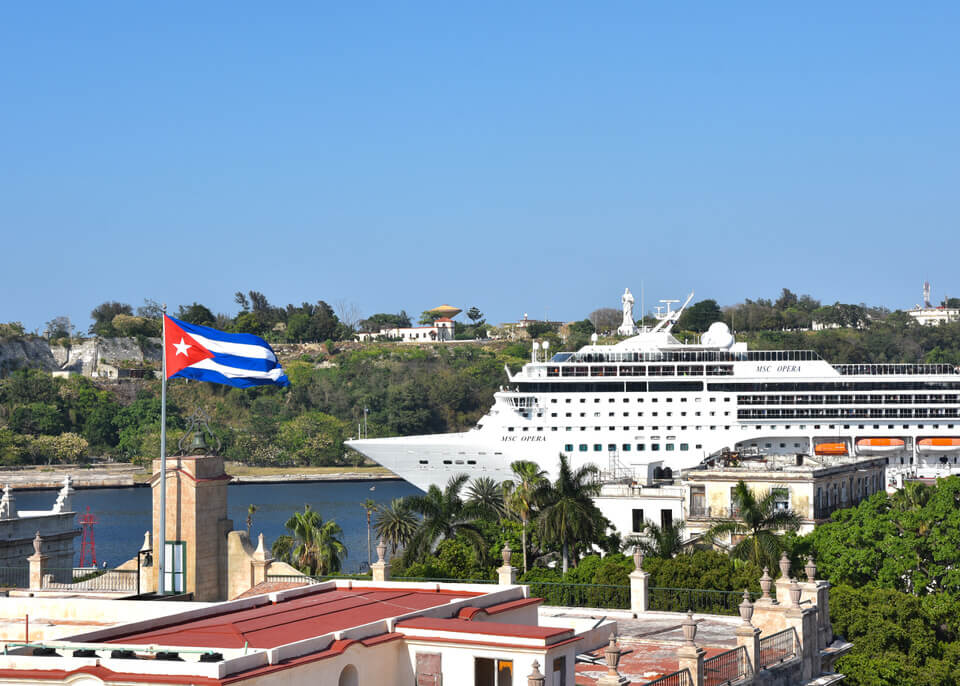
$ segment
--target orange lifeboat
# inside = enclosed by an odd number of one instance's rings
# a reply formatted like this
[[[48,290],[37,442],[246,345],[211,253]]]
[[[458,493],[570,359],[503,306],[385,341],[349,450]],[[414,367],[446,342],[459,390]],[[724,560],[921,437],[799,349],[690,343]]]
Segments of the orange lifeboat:
[[[824,443],[816,444],[815,449],[815,455],[848,455],[847,444],[839,441],[838,443]]]
[[[951,437],[935,438],[928,438],[920,439],[917,443],[918,452],[925,453],[936,453],[940,454],[947,453],[956,453],[960,452],[960,438]]]
[[[905,441],[898,438],[863,438],[856,441],[857,453],[864,455],[880,455],[900,452],[905,448]]]

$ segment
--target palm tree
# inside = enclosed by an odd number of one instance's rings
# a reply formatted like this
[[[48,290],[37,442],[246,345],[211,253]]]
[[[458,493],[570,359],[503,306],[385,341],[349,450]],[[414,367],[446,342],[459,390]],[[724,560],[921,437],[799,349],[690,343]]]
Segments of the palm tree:
[[[362,506],[365,509],[367,526],[367,536],[368,568],[372,562],[371,555],[372,555],[371,540],[371,514],[378,509],[378,504],[372,499],[368,498],[363,501]]]
[[[246,525],[248,537],[250,533],[252,525],[253,516],[258,509],[256,505],[250,503],[247,510]]]
[[[561,453],[558,476],[556,482],[543,481],[536,490],[534,500],[542,507],[538,518],[539,530],[543,540],[560,546],[562,555],[562,572],[568,572],[571,546],[580,543],[588,544],[602,537],[604,518],[593,502],[593,497],[599,494],[600,484],[595,480],[600,471],[593,465],[586,465],[574,470],[570,467],[567,457]]]
[[[295,566],[310,575],[326,575],[340,571],[343,559],[348,551],[339,538],[343,535],[342,528],[332,520],[324,522],[318,512],[313,510],[306,504],[303,512],[295,512],[284,525],[291,533],[289,558]],[[274,547],[280,542],[279,538]]]
[[[645,557],[652,557],[664,559],[671,559],[682,551],[684,522],[680,521],[675,524],[667,525],[662,527],[647,519],[640,532],[647,535],[634,535],[627,538],[625,542],[625,546],[632,546],[641,550]]]
[[[467,502],[473,506],[488,519],[497,520],[505,513],[503,489],[491,477],[477,477],[470,484],[466,491]]]
[[[524,460],[517,460],[510,465],[516,479],[503,482],[504,498],[507,509],[521,520],[522,528],[523,566],[524,572],[528,571],[527,544],[527,527],[534,510],[534,494],[539,485],[546,480],[546,471],[541,469],[535,462]]]
[[[487,544],[477,523],[483,514],[475,504],[465,503],[461,500],[460,493],[469,478],[466,474],[450,478],[446,487],[442,491],[435,485],[431,485],[427,493],[421,496],[407,496],[407,506],[422,517],[419,527],[407,546],[404,556],[404,564],[407,565],[433,552],[442,540],[460,535],[472,544],[481,560],[485,562],[487,555]]]
[[[382,506],[377,509],[374,529],[378,537],[391,546],[391,555],[396,554],[397,550],[406,546],[415,534],[418,527],[419,521],[416,515],[410,508],[405,499],[401,498],[394,498],[388,506]]]
[[[796,531],[800,525],[800,516],[791,509],[777,509],[777,494],[775,490],[766,492],[759,500],[742,479],[733,488],[733,503],[739,510],[736,519],[728,519],[720,521],[712,526],[704,534],[704,539],[710,543],[721,537],[732,536],[743,536],[742,540],[732,546],[731,555],[736,558],[751,561],[759,567],[767,566],[775,568],[780,555],[784,548],[777,531]]]

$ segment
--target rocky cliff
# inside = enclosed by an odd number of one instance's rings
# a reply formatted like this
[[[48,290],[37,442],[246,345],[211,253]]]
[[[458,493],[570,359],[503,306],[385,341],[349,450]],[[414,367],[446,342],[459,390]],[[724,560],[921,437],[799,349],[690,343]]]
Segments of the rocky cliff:
[[[46,371],[55,371],[60,367],[51,351],[48,341],[38,337],[19,337],[0,340],[0,375],[5,375],[12,371],[22,368],[34,368]]]
[[[160,338],[148,339],[143,347],[136,338],[97,338],[78,341],[67,346],[50,346],[47,340],[34,336],[0,340],[0,376],[21,368],[33,368],[48,371],[69,371],[91,376],[101,362],[106,364],[160,362],[161,357]]]

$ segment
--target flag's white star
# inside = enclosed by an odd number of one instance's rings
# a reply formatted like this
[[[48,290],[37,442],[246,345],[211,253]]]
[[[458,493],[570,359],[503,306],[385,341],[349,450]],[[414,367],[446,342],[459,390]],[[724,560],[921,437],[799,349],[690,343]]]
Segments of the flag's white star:
[[[183,354],[184,356],[188,356],[187,351],[193,345],[185,343],[185,340],[182,336],[180,343],[175,343],[173,344],[176,349],[176,354],[178,355]]]

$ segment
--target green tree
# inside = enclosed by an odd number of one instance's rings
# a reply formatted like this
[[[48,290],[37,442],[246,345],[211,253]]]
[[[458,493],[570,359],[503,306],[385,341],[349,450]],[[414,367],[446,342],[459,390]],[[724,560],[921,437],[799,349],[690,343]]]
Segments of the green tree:
[[[382,506],[376,510],[376,520],[374,524],[374,529],[378,537],[391,547],[391,555],[396,554],[397,550],[405,547],[416,533],[419,524],[419,520],[405,499],[397,498],[392,500],[389,506]]]
[[[535,339],[544,336],[544,335],[555,331],[555,326],[548,322],[536,321],[532,321],[525,328],[526,332],[531,339]]]
[[[93,309],[90,316],[93,321],[89,331],[92,334],[103,337],[111,337],[117,335],[113,327],[113,318],[120,314],[132,316],[133,312],[132,307],[128,304],[113,301],[105,302]]]
[[[715,541],[728,536],[744,537],[731,548],[731,555],[737,559],[748,560],[760,567],[767,566],[774,568],[784,548],[779,531],[796,531],[800,525],[799,515],[791,509],[778,509],[777,502],[779,494],[773,489],[758,498],[742,479],[733,488],[733,502],[738,511],[736,517],[717,522],[703,535],[707,541]]]
[[[473,507],[485,518],[495,521],[505,514],[503,490],[502,486],[489,477],[475,477],[466,490],[467,503]]]
[[[459,536],[472,545],[481,559],[486,560],[486,543],[479,524],[482,514],[475,505],[464,503],[460,495],[469,478],[467,475],[452,476],[443,490],[432,484],[424,495],[407,496],[407,505],[414,512],[422,516],[422,520],[417,531],[408,544],[404,556],[404,564],[407,565],[433,552],[442,540]]]
[[[365,511],[366,517],[367,541],[367,551],[368,557],[367,561],[368,567],[372,564],[371,529],[371,517],[373,513],[377,511],[378,507],[376,501],[370,498],[368,498],[363,501],[362,506]]]
[[[47,337],[52,340],[54,339],[65,338],[72,336],[74,328],[68,316],[58,316],[47,322],[45,326]]]
[[[475,306],[470,307],[466,314],[475,327],[483,318],[483,313]]]
[[[686,308],[682,314],[676,328],[701,333],[706,331],[712,323],[716,322],[723,321],[723,314],[719,306],[715,300],[711,299],[707,299],[698,302]]]
[[[246,526],[248,537],[249,537],[251,530],[254,515],[258,509],[257,505],[252,504],[248,504],[246,522]]]
[[[328,465],[340,463],[344,454],[344,441],[348,430],[346,423],[328,414],[315,412],[305,412],[288,421],[281,424],[277,441],[289,454],[297,464],[312,465]]]
[[[625,545],[638,548],[642,551],[645,557],[651,557],[668,559],[674,557],[683,551],[683,531],[686,525],[682,521],[662,527],[648,519],[643,525],[640,536],[631,536],[626,539]]]
[[[290,533],[292,541],[290,556],[295,566],[306,574],[313,575],[329,575],[340,571],[343,559],[347,556],[347,550],[340,539],[343,534],[341,527],[332,520],[324,522],[318,512],[305,505],[303,512],[296,512],[285,522],[285,527]]]
[[[602,526],[603,518],[593,501],[593,497],[599,494],[600,485],[596,478],[600,470],[594,465],[586,465],[574,470],[570,467],[567,457],[561,453],[557,478],[553,483],[547,482],[540,484],[535,493],[535,500],[541,507],[538,524],[541,537],[545,542],[557,545],[561,549],[563,573],[568,570],[571,546],[580,543],[589,544],[602,538],[604,532]]]
[[[9,427],[19,434],[40,434],[51,435],[58,434],[66,429],[66,421],[59,408],[55,404],[39,403],[30,403],[30,404],[18,406],[13,409],[9,421]]]
[[[216,316],[205,306],[194,301],[190,306],[180,305],[177,313],[176,318],[191,324],[211,327],[215,324]]]
[[[522,527],[523,571],[528,572],[528,552],[527,529],[534,512],[535,506],[534,498],[537,489],[546,479],[546,471],[541,469],[537,463],[526,460],[517,460],[510,465],[515,479],[503,483],[506,509],[520,519]]]

